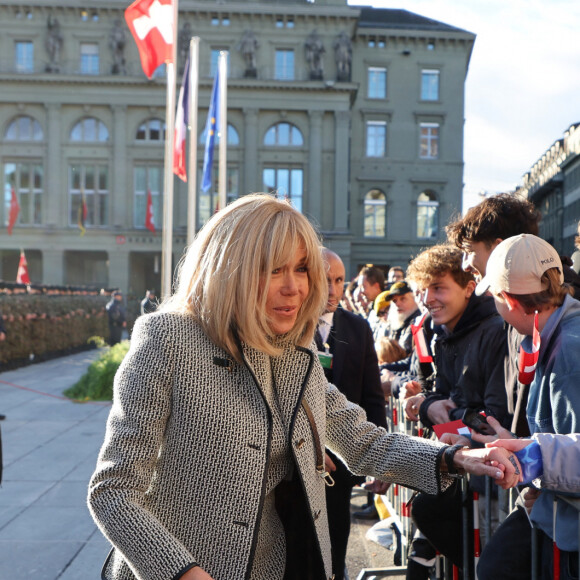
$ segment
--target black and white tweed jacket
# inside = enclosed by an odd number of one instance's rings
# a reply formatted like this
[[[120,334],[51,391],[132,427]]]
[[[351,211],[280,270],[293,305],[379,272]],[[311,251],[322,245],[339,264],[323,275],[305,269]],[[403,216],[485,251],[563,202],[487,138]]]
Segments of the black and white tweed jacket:
[[[261,578],[259,570],[251,570],[264,498],[271,437],[271,415],[261,381],[275,379],[282,416],[288,430],[290,447],[304,486],[327,576],[331,577],[330,545],[327,524],[324,482],[316,471],[316,456],[311,425],[300,403],[304,396],[312,410],[321,441],[343,459],[354,473],[369,475],[434,494],[451,483],[448,477],[439,478],[436,460],[440,444],[386,432],[366,421],[363,409],[349,402],[334,386],[329,385],[313,351],[288,345],[281,356],[272,358],[244,346],[244,365],[236,362],[206,337],[199,326],[187,314],[155,313],[139,318],[134,328],[131,347],[116,376],[113,403],[107,425],[106,436],[89,489],[89,508],[99,527],[115,548],[103,572],[103,578],[118,580],[133,579],[161,580],[177,578],[195,562],[217,580],[237,580]],[[221,515],[216,519],[216,505]]]

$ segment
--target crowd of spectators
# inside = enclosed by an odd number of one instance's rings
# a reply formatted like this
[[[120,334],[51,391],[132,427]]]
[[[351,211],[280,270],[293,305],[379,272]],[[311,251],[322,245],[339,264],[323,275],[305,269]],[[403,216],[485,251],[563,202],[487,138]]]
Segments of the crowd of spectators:
[[[385,398],[403,399],[407,419],[420,422],[428,437],[439,424],[444,442],[470,446],[490,444],[516,449],[530,445],[530,441],[515,446],[506,438],[534,436],[536,445],[542,440],[546,450],[563,448],[578,470],[577,418],[580,408],[580,399],[575,394],[580,376],[577,341],[580,334],[579,280],[577,252],[575,262],[559,254],[538,235],[541,216],[532,203],[509,193],[489,197],[447,226],[448,243],[428,248],[412,259],[405,272],[401,266],[391,267],[382,287],[380,268],[367,264],[353,281],[347,281],[342,306],[367,319],[375,337]],[[580,485],[574,484],[567,465],[550,457],[549,492],[538,479],[521,493],[521,504],[498,529],[495,520],[477,571],[478,578],[531,578],[531,522],[540,529],[541,579],[552,578],[553,543],[557,548],[562,578],[578,578],[578,516],[574,509],[559,501],[556,522],[553,526],[552,506],[557,490],[580,497]],[[461,574],[473,561],[463,563],[463,553],[473,553],[473,536],[463,533],[462,499],[456,485],[440,496],[416,495],[411,508],[417,534],[409,549],[407,579],[416,580],[430,578],[437,550],[450,559]],[[488,417],[487,435],[475,434],[470,439],[458,436],[453,421],[470,418],[475,413]],[[469,486],[481,493],[484,483],[471,476]],[[530,367],[522,352],[535,353],[537,361]],[[534,312],[539,321],[534,339]],[[469,540],[468,550],[464,552],[463,537]],[[400,349],[396,355],[392,350],[393,340]],[[562,438],[553,440],[541,439],[544,435]],[[559,464],[562,474],[553,473]],[[401,308],[402,297],[408,304]],[[580,235],[576,241],[580,251]]]

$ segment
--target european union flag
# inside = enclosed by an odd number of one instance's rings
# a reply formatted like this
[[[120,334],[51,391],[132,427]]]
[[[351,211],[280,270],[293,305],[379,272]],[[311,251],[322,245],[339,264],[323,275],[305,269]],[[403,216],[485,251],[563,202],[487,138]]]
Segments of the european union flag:
[[[211,98],[209,111],[205,129],[206,135],[205,149],[203,169],[203,174],[201,188],[205,192],[212,186],[212,171],[214,147],[216,134],[220,130],[219,109],[219,65],[215,77]]]

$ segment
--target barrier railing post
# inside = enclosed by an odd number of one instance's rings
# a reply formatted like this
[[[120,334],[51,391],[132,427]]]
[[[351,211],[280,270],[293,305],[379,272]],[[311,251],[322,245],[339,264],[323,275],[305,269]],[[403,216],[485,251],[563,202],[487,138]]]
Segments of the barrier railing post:
[[[531,556],[532,560],[531,565],[531,580],[539,580],[539,564],[540,560],[538,551],[539,547],[538,534],[538,529],[532,526],[531,543]]]
[[[479,525],[479,495],[477,492],[473,492],[473,542],[474,546],[473,553],[474,578],[477,580],[477,572],[476,574],[477,566],[481,553],[480,526]]]
[[[463,575],[463,580],[471,580],[472,576],[471,571],[471,564],[472,558],[469,552],[470,541],[469,512],[469,489],[467,477],[462,477],[461,480],[462,504],[462,553]]]
[[[492,481],[490,477],[485,477],[485,515],[483,531],[484,533],[484,541],[483,545],[488,541],[491,536],[492,505]]]

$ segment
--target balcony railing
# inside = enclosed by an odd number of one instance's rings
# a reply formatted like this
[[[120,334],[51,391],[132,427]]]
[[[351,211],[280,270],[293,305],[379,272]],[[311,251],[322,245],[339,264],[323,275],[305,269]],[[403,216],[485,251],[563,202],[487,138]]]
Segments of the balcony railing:
[[[143,72],[139,61],[130,61],[125,64],[125,71],[116,74],[112,73],[114,62],[107,60],[100,60],[98,74],[82,71],[80,59],[70,60],[64,60],[59,64],[58,71],[50,70],[55,65],[51,65],[46,61],[35,61],[32,70],[28,70],[22,65],[7,59],[0,59],[0,74],[18,75],[24,77],[28,77],[41,75],[47,77],[68,76],[77,76],[95,79],[105,77],[109,80],[113,78],[122,78],[142,79],[146,78]],[[247,74],[243,67],[230,67],[228,71],[228,79],[243,79],[269,81],[276,81],[281,83],[306,82],[310,80],[308,71],[304,68],[295,68],[293,78],[279,79],[274,66],[264,66],[257,69],[255,76]],[[200,79],[212,79],[213,75],[209,63],[203,63],[200,67]],[[158,79],[165,79],[164,67],[160,67],[153,78]],[[326,75],[323,81],[319,80],[311,82],[319,84],[325,81],[334,81],[334,77]],[[178,79],[183,74],[181,63],[178,69]]]

